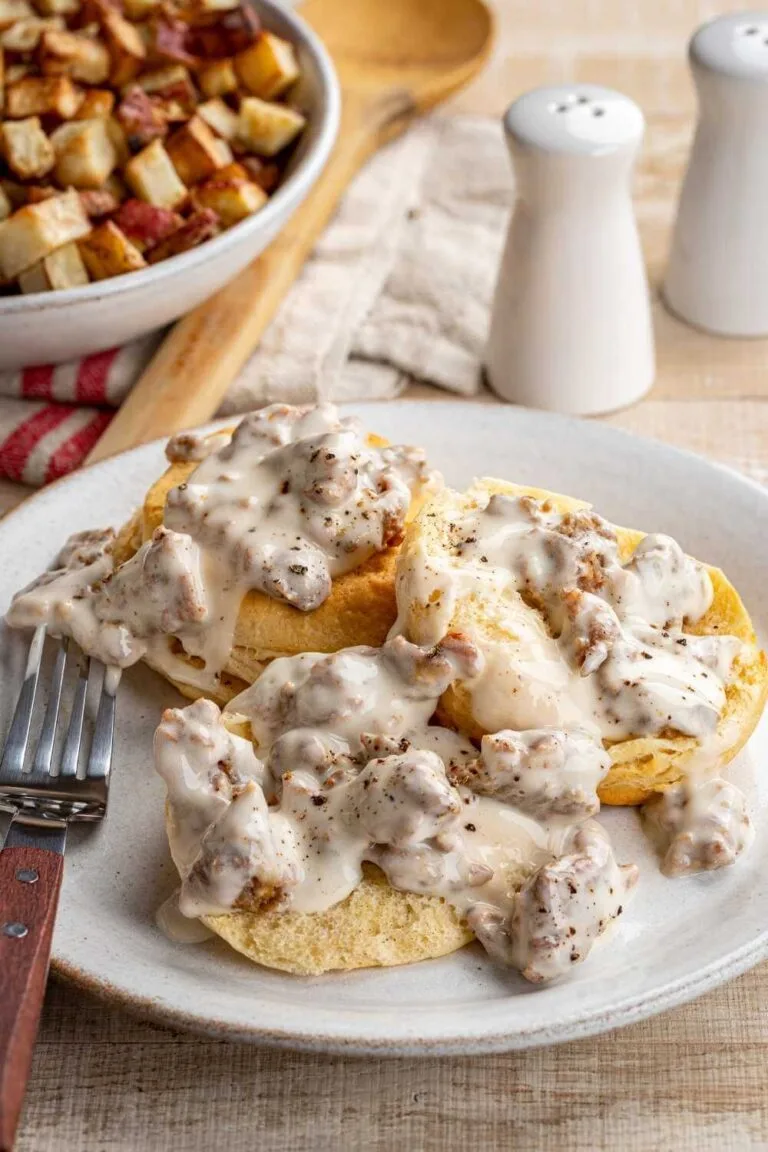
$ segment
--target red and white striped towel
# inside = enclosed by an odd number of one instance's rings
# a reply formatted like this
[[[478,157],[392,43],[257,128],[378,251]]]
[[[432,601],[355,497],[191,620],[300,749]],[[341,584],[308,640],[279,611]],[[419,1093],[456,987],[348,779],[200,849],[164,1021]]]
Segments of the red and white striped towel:
[[[419,123],[405,136],[380,152],[353,181],[339,210],[255,353],[234,382],[219,414],[230,415],[278,400],[303,404],[323,396],[337,401],[392,398],[414,377],[467,396],[477,390],[490,302],[512,194],[509,166],[498,123],[476,118],[435,116]],[[162,331],[117,350],[99,353],[78,363],[0,374],[0,476],[33,485],[45,484],[76,468],[89,453],[162,338]]]
[[[32,486],[40,486],[59,478],[79,466],[94,446],[111,420],[113,409],[118,406],[154,352],[162,335],[154,334],[123,347],[95,354],[78,362],[53,366],[31,367],[18,372],[0,373],[0,476]]]

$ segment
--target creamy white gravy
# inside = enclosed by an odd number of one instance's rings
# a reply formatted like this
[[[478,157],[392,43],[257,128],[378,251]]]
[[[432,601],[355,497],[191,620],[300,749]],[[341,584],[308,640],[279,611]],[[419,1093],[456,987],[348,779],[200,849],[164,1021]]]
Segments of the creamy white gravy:
[[[569,970],[622,911],[637,870],[617,864],[603,831],[588,818],[599,809],[596,790],[610,763],[602,747],[583,731],[502,732],[486,739],[480,751],[451,730],[428,726],[438,699],[453,680],[480,674],[481,656],[462,636],[448,636],[432,649],[418,647],[397,636],[381,649],[357,648],[330,655],[310,654],[274,661],[251,687],[228,706],[233,723],[248,719],[257,747],[228,731],[215,704],[202,700],[182,710],[167,710],[155,738],[156,765],[168,788],[172,848],[182,878],[180,911],[191,917],[239,909],[274,908],[310,913],[324,909],[345,898],[360,881],[365,860],[379,865],[394,888],[443,898],[460,911],[491,954],[520,969],[531,980],[553,979]]]
[[[450,524],[451,546],[443,556],[420,554],[401,566],[397,579],[400,609],[415,602],[423,606],[422,642],[434,642],[449,627],[458,599],[478,589],[490,616],[481,644],[485,658],[483,673],[468,682],[475,718],[486,730],[524,729],[543,724],[565,728],[581,725],[612,741],[673,731],[702,740],[713,734],[725,702],[725,686],[742,643],[734,637],[684,634],[682,625],[700,620],[712,602],[713,589],[706,569],[685,555],[673,539],[660,535],[644,537],[628,563],[621,564],[615,529],[591,511],[560,512],[533,498],[483,494],[477,507]]]
[[[168,446],[169,459],[198,462],[190,477],[168,493],[163,524],[127,563],[115,569],[112,557],[113,533],[84,533],[72,538],[49,571],[15,597],[6,619],[14,627],[46,623],[54,635],[71,635],[85,651],[107,664],[125,668],[150,653],[154,663],[176,678],[210,689],[230,656],[238,612],[245,592],[255,589],[307,612],[319,606],[330,593],[332,580],[400,540],[412,493],[428,480],[423,452],[403,446],[372,447],[356,419],[342,418],[331,404],[307,409],[274,404],[244,418],[232,434],[203,438],[188,434],[175,437]],[[169,637],[180,640],[186,653],[203,661],[199,672],[174,656]]]

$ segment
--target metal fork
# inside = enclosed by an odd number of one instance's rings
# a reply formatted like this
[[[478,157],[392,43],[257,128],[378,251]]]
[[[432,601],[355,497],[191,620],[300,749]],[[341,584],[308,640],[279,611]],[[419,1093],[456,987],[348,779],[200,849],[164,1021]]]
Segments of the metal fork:
[[[120,672],[105,668],[95,725],[84,776],[78,772],[91,661],[66,640],[61,642],[56,655],[42,727],[30,769],[25,766],[46,633],[44,625],[36,629],[29,650],[24,678],[0,763],[0,806],[13,816],[0,857],[0,1152],[11,1151],[26,1086],[45,988],[55,917],[63,873],[63,859],[68,823],[75,820],[99,821],[106,813],[113,746],[115,700]],[[71,712],[57,769],[54,763],[54,745],[63,719],[61,705],[67,662],[73,654],[80,662]]]

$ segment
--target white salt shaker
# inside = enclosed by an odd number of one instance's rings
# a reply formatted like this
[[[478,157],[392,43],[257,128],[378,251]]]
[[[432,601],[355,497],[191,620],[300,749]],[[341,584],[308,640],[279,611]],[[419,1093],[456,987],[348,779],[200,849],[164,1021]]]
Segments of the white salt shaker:
[[[516,175],[517,196],[496,289],[486,360],[489,383],[503,399],[529,406],[584,415],[606,412],[635,402],[650,388],[654,377],[654,348],[647,279],[630,193],[630,172],[644,132],[644,119],[638,106],[626,96],[606,88],[581,84],[537,89],[519,98],[507,111],[503,124]]]
[[[677,316],[700,328],[730,336],[768,335],[768,13],[746,13],[721,17],[699,28],[690,42],[689,55],[699,100],[699,120],[679,204],[664,292],[666,303]]]

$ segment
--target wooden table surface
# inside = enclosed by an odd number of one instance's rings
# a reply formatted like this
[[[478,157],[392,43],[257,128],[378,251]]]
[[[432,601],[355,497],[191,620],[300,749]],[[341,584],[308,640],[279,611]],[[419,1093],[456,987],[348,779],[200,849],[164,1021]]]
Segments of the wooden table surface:
[[[487,1058],[389,1061],[305,1056],[202,1040],[133,1020],[59,984],[49,989],[18,1148],[20,1152],[207,1150],[278,1152],[457,1150],[663,1149],[708,1152],[768,1148],[768,964],[687,1007],[607,1036],[543,1050]],[[536,84],[574,79],[615,85],[641,102],[648,119],[648,134],[636,182],[638,212],[652,278],[658,282],[691,131],[694,101],[685,63],[685,43],[693,27],[719,10],[742,7],[722,0],[718,6],[690,0],[495,0],[501,28],[497,50],[485,74],[454,102],[463,111],[496,115],[521,91]],[[657,307],[658,380],[649,398],[608,422],[694,449],[768,481],[767,341],[727,341],[706,337],[679,324]],[[0,506],[10,507],[21,497],[17,486],[0,488]]]

